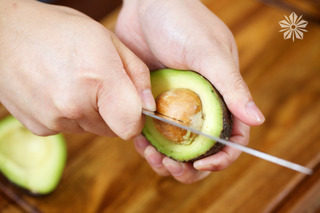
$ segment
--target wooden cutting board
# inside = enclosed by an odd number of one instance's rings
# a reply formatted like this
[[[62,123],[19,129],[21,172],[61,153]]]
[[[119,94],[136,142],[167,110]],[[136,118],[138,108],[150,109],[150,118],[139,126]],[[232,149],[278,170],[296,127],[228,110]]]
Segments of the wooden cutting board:
[[[232,165],[224,171],[212,173],[210,177],[200,182],[189,185],[181,184],[169,177],[158,177],[135,151],[132,143],[88,134],[80,134],[66,135],[68,147],[68,162],[60,184],[52,194],[44,197],[32,197],[13,187],[14,193],[18,195],[25,201],[44,212],[187,212],[315,212],[320,210],[320,83],[320,24],[309,23],[303,40],[292,41],[283,39],[278,22],[292,12],[265,5],[258,1],[250,0],[204,0],[203,2],[227,24],[235,35],[239,50],[241,71],[258,105],[266,116],[266,122],[262,126],[252,128],[249,146],[303,165],[314,168],[314,175],[307,177],[303,175],[244,154]],[[20,207],[0,193],[0,212],[22,212]],[[104,25],[113,29],[118,10],[101,21]],[[8,114],[4,109],[0,107],[0,118]]]

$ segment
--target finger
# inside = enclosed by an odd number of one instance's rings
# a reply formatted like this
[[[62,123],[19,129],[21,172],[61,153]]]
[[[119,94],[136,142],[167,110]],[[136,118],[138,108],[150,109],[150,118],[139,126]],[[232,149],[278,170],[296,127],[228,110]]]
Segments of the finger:
[[[136,151],[143,157],[144,157],[144,152],[147,147],[147,146],[151,145],[149,143],[144,136],[140,135],[139,135],[133,139],[133,140],[135,147]]]
[[[57,132],[74,133],[79,133],[84,132],[84,128],[83,130],[76,120],[72,120],[65,118],[57,118],[59,119],[55,119],[47,126],[50,126],[50,130],[51,129]]]
[[[57,131],[53,130],[50,129],[45,126],[39,122],[31,118],[24,119],[20,122],[29,130],[34,134],[40,136],[45,136],[54,135],[58,133]],[[18,117],[17,118],[18,120]]]
[[[87,116],[83,119],[81,119],[77,120],[77,122],[82,129],[87,132],[88,132],[101,136],[115,137],[116,135],[106,124],[98,113],[94,112],[93,112],[89,115],[91,116]]]
[[[73,133],[86,131],[95,134],[105,136],[116,136],[104,121],[98,111],[96,106],[97,96],[97,81],[84,80],[82,79],[74,83],[72,88],[68,88],[68,93],[63,91],[67,89],[64,87],[60,88],[60,91],[54,94],[59,97],[54,98],[54,104],[57,111],[53,114],[52,118],[48,116],[48,121],[45,123],[49,123],[53,130],[64,132],[69,132]],[[89,97],[90,102],[88,104],[88,98],[83,97]]]
[[[239,60],[238,49],[236,43],[234,39],[231,39],[231,53],[234,61],[238,71],[240,69],[239,64]],[[230,32],[231,34],[232,36],[232,32]]]
[[[194,166],[197,170],[206,171],[218,171],[226,168],[227,167],[238,158],[241,153],[241,151],[232,147],[226,146],[221,151],[216,154],[194,162]],[[245,124],[238,119],[235,119],[234,122],[233,127],[232,136],[230,140],[236,143],[243,145],[247,145],[249,140],[249,136],[250,128]]]
[[[206,54],[199,55],[196,57],[201,57],[200,62],[192,64],[192,69],[198,71],[210,81],[222,95],[228,107],[233,114],[246,124],[251,125],[259,125],[264,122],[265,118],[254,102],[247,86],[239,72],[238,67],[232,56],[223,49],[225,48],[219,48],[215,47],[210,51],[206,51]]]
[[[166,168],[171,174],[175,179],[182,183],[189,184],[200,180],[206,177],[211,173],[209,172],[202,172],[195,170],[191,164],[178,162],[167,157],[164,157],[163,162],[163,164]]]
[[[15,104],[8,102],[10,101],[6,101],[2,103],[10,113],[11,115],[21,122],[22,125],[34,134],[40,136],[47,136],[57,134],[58,132],[48,128],[39,121],[37,120],[32,116],[30,116],[30,113],[24,112],[22,106],[17,105],[17,107]]]
[[[141,132],[143,125],[141,113],[142,113],[142,106],[140,98],[137,92],[135,87],[126,73],[123,68],[118,67],[121,63],[120,59],[114,58],[109,58],[110,61],[106,65],[105,69],[108,70],[108,74],[106,75],[106,79],[102,82],[97,94],[97,102],[98,110],[100,114],[103,119],[114,133],[123,139],[127,140],[135,136]]]
[[[112,36],[113,40],[113,42],[120,56],[125,69],[135,86],[142,100],[143,104],[143,108],[144,108],[151,111],[155,111],[156,107],[154,98],[151,91],[150,74],[150,72],[147,66],[132,52],[124,45],[121,42],[121,41],[114,36]]]
[[[97,111],[92,107],[86,103],[80,101],[80,103],[73,102],[75,107],[77,103],[79,106],[77,111],[80,111],[84,113],[76,116],[69,115],[65,114],[65,117],[61,117],[57,116],[57,119],[52,119],[52,123],[48,121],[50,129],[54,130],[58,132],[65,132],[72,133],[87,132],[102,136],[107,136],[112,137],[116,135],[112,131],[103,120]],[[81,98],[81,96],[75,96],[76,97]]]
[[[153,170],[158,174],[162,176],[166,176],[170,174],[169,173],[167,169],[166,169],[162,163],[162,161],[164,157],[163,155],[156,151],[156,149],[150,145],[148,146],[147,146],[144,152],[144,156],[147,161]]]
[[[153,170],[158,174],[162,176],[166,176],[170,174],[169,173],[164,167],[162,164],[162,160],[163,156],[159,153],[152,147],[151,146],[144,136],[140,135],[136,137],[135,136],[134,141],[135,147],[137,151],[141,156],[146,158],[147,161]],[[150,147],[148,151],[146,151],[147,147],[149,147],[150,146],[151,148]]]

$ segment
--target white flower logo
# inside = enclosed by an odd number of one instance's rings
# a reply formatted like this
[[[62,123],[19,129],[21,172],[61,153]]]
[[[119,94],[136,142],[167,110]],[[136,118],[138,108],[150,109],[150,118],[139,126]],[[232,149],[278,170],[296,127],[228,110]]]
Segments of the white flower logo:
[[[292,12],[289,17],[285,16],[285,20],[281,20],[279,23],[282,29],[278,32],[283,32],[284,39],[288,39],[292,38],[292,39],[294,43],[295,38],[302,40],[303,38],[303,32],[307,32],[308,31],[304,28],[307,26],[308,22],[302,19],[302,15],[299,17],[297,16],[295,12]]]

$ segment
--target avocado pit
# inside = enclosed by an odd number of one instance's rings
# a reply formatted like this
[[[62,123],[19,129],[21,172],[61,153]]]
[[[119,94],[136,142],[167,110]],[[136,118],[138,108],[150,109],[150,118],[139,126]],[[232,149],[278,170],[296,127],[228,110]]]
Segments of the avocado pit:
[[[188,126],[200,130],[202,127],[204,119],[203,118],[202,105],[201,101],[199,97],[196,93],[189,89],[183,88],[175,88],[163,92],[156,98],[157,114],[162,117],[172,120],[183,125]],[[175,143],[182,144],[189,144],[193,141],[196,136],[195,134],[188,131],[172,125],[165,123],[161,121],[155,120],[155,126],[159,132],[169,140]]]

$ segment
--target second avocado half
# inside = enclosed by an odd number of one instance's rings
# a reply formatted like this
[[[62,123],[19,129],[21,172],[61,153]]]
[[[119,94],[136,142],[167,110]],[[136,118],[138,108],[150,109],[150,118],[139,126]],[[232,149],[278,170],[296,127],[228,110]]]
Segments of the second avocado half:
[[[33,195],[43,195],[52,192],[57,186],[61,178],[66,161],[67,153],[64,137],[60,134],[51,136],[44,137],[35,135],[28,130],[17,120],[11,116],[8,117],[0,121],[0,171],[9,181],[26,190]]]
[[[189,126],[211,135],[225,139],[229,139],[232,129],[232,119],[231,114],[221,96],[208,80],[196,72],[191,71],[168,69],[162,69],[151,72],[151,77],[152,93],[156,100],[157,108],[156,114],[184,125]],[[222,149],[223,145],[203,136],[195,135],[187,131],[148,117],[146,117],[145,125],[143,130],[143,134],[158,151],[173,159],[183,162],[191,162],[216,153]]]

